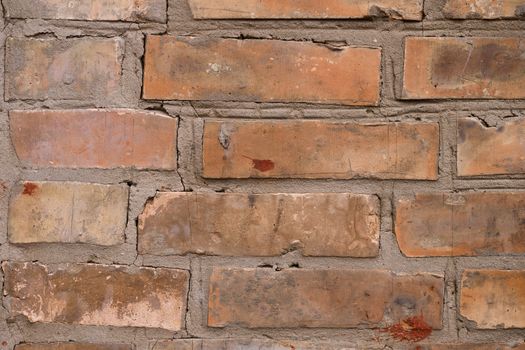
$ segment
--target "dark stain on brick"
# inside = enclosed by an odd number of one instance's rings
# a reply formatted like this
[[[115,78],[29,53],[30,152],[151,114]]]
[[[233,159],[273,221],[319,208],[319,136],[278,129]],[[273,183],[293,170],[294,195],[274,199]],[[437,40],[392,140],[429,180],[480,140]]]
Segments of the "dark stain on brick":
[[[25,182],[27,183],[24,183],[24,189],[22,193],[22,194],[27,195],[31,195],[35,194],[36,190],[39,188],[37,184],[29,182]]]
[[[275,165],[273,161],[269,160],[266,160],[252,159],[253,167],[258,170],[262,172],[270,171],[270,170],[274,169]]]
[[[258,170],[262,172],[266,172],[271,170],[275,168],[275,163],[271,160],[266,160],[268,159],[262,160],[258,159],[254,159],[247,156],[242,156],[252,161],[252,164],[253,168]]]
[[[523,56],[523,50],[517,47],[506,46],[496,43],[487,43],[476,45],[472,44],[464,45],[453,45],[437,50],[433,58],[432,69],[432,82],[434,86],[445,85],[460,85],[471,82],[483,80],[496,81],[508,81],[520,78],[525,75],[525,59]]]
[[[424,319],[422,315],[417,316],[409,317],[389,327],[385,328],[380,331],[388,333],[392,338],[398,341],[418,342],[425,339],[432,334],[432,328]]]
[[[520,5],[519,7],[518,5],[515,11],[515,15],[518,17],[525,17],[525,5]]]

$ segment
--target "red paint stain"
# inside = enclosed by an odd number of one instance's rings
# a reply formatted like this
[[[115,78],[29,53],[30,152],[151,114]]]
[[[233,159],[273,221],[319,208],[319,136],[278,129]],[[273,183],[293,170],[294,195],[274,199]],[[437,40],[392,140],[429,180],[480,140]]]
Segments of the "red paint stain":
[[[417,342],[426,339],[432,332],[432,327],[424,320],[423,316],[414,316],[403,320],[398,323],[386,328],[385,328],[380,331],[389,333],[391,337],[398,341],[402,341]]]
[[[270,160],[266,160],[254,159],[246,156],[242,156],[252,161],[252,167],[262,172],[270,171],[271,170],[275,168],[275,163]]]
[[[26,182],[25,184],[24,182],[24,189],[22,194],[27,195],[33,195],[38,188],[38,185],[35,184],[30,182]]]

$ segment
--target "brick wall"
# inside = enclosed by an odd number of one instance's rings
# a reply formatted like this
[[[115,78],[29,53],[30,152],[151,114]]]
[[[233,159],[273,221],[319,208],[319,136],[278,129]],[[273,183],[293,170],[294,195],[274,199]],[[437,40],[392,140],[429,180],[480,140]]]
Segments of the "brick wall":
[[[300,349],[525,350],[525,2],[521,0],[265,0],[2,0],[1,70],[3,94],[0,116],[0,242],[2,293],[0,313],[0,350],[287,350]]]

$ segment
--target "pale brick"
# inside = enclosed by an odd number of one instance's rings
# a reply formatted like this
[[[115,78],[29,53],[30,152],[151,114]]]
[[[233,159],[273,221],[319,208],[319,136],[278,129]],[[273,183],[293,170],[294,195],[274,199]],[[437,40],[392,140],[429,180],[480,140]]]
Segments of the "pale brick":
[[[447,0],[443,11],[446,18],[461,19],[491,19],[514,18],[523,18],[525,15],[525,2],[522,0],[506,0],[498,1],[476,0]]]
[[[474,322],[476,328],[485,329],[508,328],[525,328],[525,271],[521,270],[464,270],[461,280],[460,301],[460,312],[462,316],[469,320]]]
[[[139,253],[157,255],[179,255],[193,253],[234,256],[274,256],[279,255],[291,249],[300,249],[305,256],[347,256],[366,257],[377,256],[379,248],[379,199],[374,196],[343,193],[321,194],[229,194],[185,192],[187,193],[158,193],[152,201],[146,204],[144,211],[139,218],[138,244]]]
[[[124,231],[127,219],[128,197],[128,187],[124,185],[107,185],[83,183],[61,182],[24,182],[14,187],[9,207],[8,229],[9,241],[13,243],[86,243],[106,246],[119,244],[124,242]]]
[[[9,310],[14,315],[20,314],[26,316],[30,322],[45,322],[125,327],[136,327],[159,328],[176,331],[183,327],[186,308],[186,296],[188,289],[189,273],[183,270],[159,268],[144,268],[87,264],[69,264],[54,268],[35,263],[4,262],[2,266],[5,274],[4,292]]]

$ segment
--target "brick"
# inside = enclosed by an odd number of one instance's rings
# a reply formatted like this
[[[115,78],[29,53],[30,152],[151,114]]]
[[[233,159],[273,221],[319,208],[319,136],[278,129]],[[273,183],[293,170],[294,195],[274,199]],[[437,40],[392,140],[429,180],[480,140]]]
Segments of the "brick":
[[[396,275],[388,271],[374,270],[327,270],[289,269],[278,271],[271,269],[249,269],[215,268],[212,273],[210,279],[208,314],[208,327],[222,327],[233,325],[251,328],[270,327],[306,327],[347,328],[362,327],[375,328],[397,322],[405,318],[419,315],[433,328],[442,328],[443,278],[428,274],[406,275]]]
[[[485,127],[479,120],[472,118],[460,118],[458,122],[457,149],[457,170],[459,176],[497,175],[516,174],[525,174],[525,140],[522,135],[525,135],[525,119],[521,119],[502,122],[498,127]]]
[[[389,123],[365,124],[342,122],[314,121],[283,121],[229,122],[207,121],[204,126],[203,155],[203,176],[207,178],[333,178],[340,179],[363,178],[398,179],[417,179],[436,180],[438,175],[439,127],[437,123]]]
[[[124,243],[124,234],[127,218],[128,196],[128,187],[123,185],[107,185],[66,182],[23,182],[13,188],[9,209],[8,227],[9,239],[10,243],[87,243],[106,246]]]
[[[271,0],[262,2],[257,0],[189,0],[190,5],[194,18],[199,19],[285,19],[289,18],[308,19],[335,19],[381,17],[409,20],[422,20],[422,2],[418,0],[376,0],[372,1],[362,0],[349,1],[341,0],[326,0],[321,3],[317,0],[304,0],[299,3],[293,0]]]
[[[10,124],[11,136],[18,158],[31,166],[44,167],[98,168],[132,167],[140,169],[176,170],[176,140],[177,120],[158,113],[118,109],[116,110],[48,110],[10,111]]]
[[[462,275],[461,281],[460,300],[460,312],[462,316],[471,321],[475,322],[475,328],[484,329],[509,328],[525,328],[525,271],[521,270],[465,270]]]
[[[6,95],[9,100],[18,99],[32,99],[39,100],[52,99],[105,101],[118,94],[120,89],[121,59],[124,49],[124,42],[121,38],[103,39],[88,38],[74,39],[32,39],[8,38],[6,45]]]
[[[470,192],[457,194],[449,193],[417,193],[414,198],[402,198],[397,201],[395,224],[395,233],[402,253],[410,257],[435,256],[472,256],[514,254],[525,254],[525,192]]]
[[[377,256],[379,248],[379,199],[375,196],[343,193],[321,194],[269,194],[197,193],[193,192],[179,193],[165,193],[158,193],[152,201],[148,203],[139,218],[139,253],[157,255],[178,255],[190,253],[235,256],[276,256],[292,249],[299,248],[305,256],[344,256],[367,257]]]
[[[81,0],[74,3],[61,0],[4,0],[4,6],[6,13],[6,17],[11,18],[57,19],[86,20],[145,22],[151,21],[162,23],[166,23],[166,0]]]
[[[182,329],[186,306],[186,295],[188,290],[189,276],[188,272],[183,270],[159,268],[143,268],[86,264],[68,264],[57,267],[50,267],[35,263],[4,262],[2,266],[5,274],[4,292],[10,313],[14,315],[24,315],[32,322],[58,323],[126,327],[136,327],[159,328],[175,331]]]
[[[56,342],[52,343],[22,343],[15,346],[14,350],[132,350],[132,346],[125,344],[98,344],[90,343],[68,342]]]
[[[379,98],[381,49],[375,48],[346,47],[334,50],[319,44],[308,42],[296,42],[273,40],[251,40],[196,38],[183,38],[172,36],[148,36],[146,44],[144,83],[144,98],[163,100],[211,100],[277,102],[310,102],[352,105],[378,105]]]
[[[525,2],[521,0],[490,1],[482,0],[447,0],[443,10],[446,18],[459,19],[491,19],[514,18],[523,18],[525,15]]]
[[[525,345],[509,345],[498,343],[477,344],[471,343],[466,344],[449,344],[427,345],[419,345],[414,347],[413,350],[450,350],[448,349],[457,350],[525,350]]]
[[[405,58],[403,98],[408,99],[521,99],[525,98],[525,91],[522,87],[525,83],[525,40],[518,38],[462,38],[412,37],[405,40]]]
[[[179,340],[161,341],[155,342],[154,350],[192,350],[196,349],[203,350],[295,350],[353,350],[364,349],[361,347],[355,347],[355,344],[341,343],[330,343],[322,340],[308,341],[291,340],[287,339],[277,340],[245,339],[177,339]],[[380,346],[367,346],[365,350],[382,349]]]

